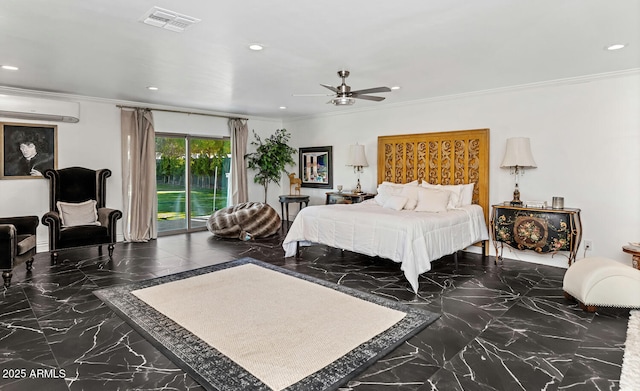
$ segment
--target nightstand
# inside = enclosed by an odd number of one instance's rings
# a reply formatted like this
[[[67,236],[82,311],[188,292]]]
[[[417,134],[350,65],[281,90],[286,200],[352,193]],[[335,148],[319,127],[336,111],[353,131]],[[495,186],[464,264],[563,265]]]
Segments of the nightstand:
[[[569,251],[568,261],[569,265],[575,260],[582,235],[582,231],[580,215],[580,209],[565,208],[561,209],[543,208],[533,208],[505,205],[493,205],[490,225],[492,238],[496,253],[496,261],[502,258],[502,252],[504,244],[519,250],[530,250],[539,253],[556,253],[560,251]],[[498,251],[500,243],[500,252]]]
[[[367,193],[356,193],[334,192],[326,192],[326,204],[344,204],[359,203],[365,200],[375,197],[375,194]]]

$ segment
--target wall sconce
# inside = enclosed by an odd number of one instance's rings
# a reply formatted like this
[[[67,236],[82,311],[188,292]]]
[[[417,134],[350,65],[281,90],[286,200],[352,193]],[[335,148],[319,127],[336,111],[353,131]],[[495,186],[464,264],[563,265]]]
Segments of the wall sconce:
[[[350,146],[350,151],[347,166],[353,166],[354,169],[354,173],[357,173],[357,184],[355,189],[355,193],[361,193],[362,191],[360,183],[360,174],[363,170],[363,167],[367,167],[368,163],[366,158],[364,145],[355,144]]]
[[[530,145],[530,139],[525,137],[517,137],[507,139],[506,150],[501,166],[503,168],[511,168],[511,174],[515,174],[515,188],[512,202],[511,200],[510,205],[519,206],[524,203],[520,200],[520,193],[518,183],[518,177],[520,174],[524,175],[525,169],[527,167],[536,168],[537,166],[533,158]]]

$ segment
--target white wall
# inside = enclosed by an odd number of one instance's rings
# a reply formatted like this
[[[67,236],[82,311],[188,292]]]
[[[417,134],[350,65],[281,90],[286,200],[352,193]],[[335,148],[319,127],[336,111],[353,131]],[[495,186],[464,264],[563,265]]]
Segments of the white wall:
[[[621,246],[640,238],[640,72],[613,75],[604,75],[561,83],[550,83],[399,105],[380,105],[375,109],[311,118],[284,121],[283,126],[293,133],[292,147],[333,145],[334,185],[343,184],[347,190],[355,186],[356,177],[351,168],[345,166],[349,144],[365,144],[369,165],[361,177],[363,190],[373,192],[376,187],[377,136],[386,135],[486,128],[490,128],[490,202],[493,204],[512,199],[514,180],[508,170],[500,168],[507,137],[530,136],[532,149],[538,168],[528,170],[520,180],[521,200],[550,200],[554,196],[564,196],[566,207],[581,208],[584,238],[593,242],[593,251],[586,256],[599,255],[630,263],[630,257],[621,251]],[[505,249],[505,257],[566,267],[566,258]],[[303,193],[312,195],[312,204],[323,204],[325,189],[304,189]],[[583,257],[583,244],[577,257]]]
[[[291,147],[333,146],[334,187],[342,183],[347,190],[355,187],[356,177],[351,168],[345,166],[349,144],[365,144],[369,165],[361,176],[363,190],[373,192],[376,187],[377,136],[384,135],[489,128],[491,141],[490,199],[493,204],[511,199],[514,182],[508,171],[499,168],[507,137],[529,136],[538,168],[529,170],[520,182],[522,200],[551,200],[551,196],[565,196],[565,206],[582,208],[584,239],[592,240],[594,249],[589,255],[600,255],[629,263],[629,257],[620,250],[629,241],[640,241],[640,109],[640,71],[623,74],[593,77],[571,82],[548,84],[425,101],[402,105],[380,105],[368,110],[355,110],[349,113],[283,121],[260,118],[249,119],[250,142],[254,140],[253,129],[262,137],[267,137],[283,126],[292,134]],[[122,209],[120,147],[120,114],[115,102],[65,97],[80,102],[80,122],[76,124],[58,123],[58,167],[77,165],[93,168],[110,168],[114,174],[108,179],[107,205]],[[48,189],[46,179],[0,180],[0,216],[33,215],[42,216],[48,209]],[[506,257],[566,267],[566,258],[505,250]],[[280,188],[271,184],[267,202],[279,211],[278,194],[288,194],[288,178],[283,175]],[[303,188],[303,193],[311,195],[311,204],[324,204],[326,189]],[[252,182],[253,174],[249,171],[249,200],[263,201],[263,188]],[[38,249],[47,250],[47,228],[41,225],[38,231]],[[292,203],[289,209],[293,217],[297,209]],[[298,172],[297,167],[289,167],[289,171]],[[9,122],[27,122],[0,118]]]
[[[58,128],[58,168],[81,166],[93,169],[109,168],[113,174],[107,181],[107,207],[119,209],[123,208],[121,161],[120,128],[120,109],[116,107],[117,102],[107,102],[94,99],[70,98],[66,96],[64,100],[72,100],[80,103],[80,121],[75,124],[20,120],[0,117],[0,122],[56,124]],[[40,217],[48,211],[49,193],[47,179],[7,179],[0,181],[0,216],[36,215]],[[226,119],[219,118],[176,114],[167,119],[163,118],[162,124],[168,124],[160,131],[209,136],[228,136],[229,132],[226,126]],[[254,129],[260,134],[269,134],[281,126],[281,121],[257,118],[249,118],[249,130]],[[40,224],[37,231],[38,251],[48,251],[48,227]],[[252,200],[263,200],[262,189],[250,185],[250,196]],[[202,122],[207,119],[214,123],[213,130],[203,130]],[[175,120],[182,116],[183,129],[174,128]],[[119,241],[123,240],[122,233],[122,220],[118,228]],[[155,112],[159,117],[166,113]],[[276,194],[274,208],[278,204]],[[274,194],[279,193],[278,189],[273,189]],[[193,127],[189,126],[189,121],[193,121]],[[47,95],[46,99],[56,99]]]

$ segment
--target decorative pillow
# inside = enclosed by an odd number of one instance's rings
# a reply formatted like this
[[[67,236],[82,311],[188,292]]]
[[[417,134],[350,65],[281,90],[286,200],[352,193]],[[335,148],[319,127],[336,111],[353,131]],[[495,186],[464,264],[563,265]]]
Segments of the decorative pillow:
[[[449,209],[450,209],[472,204],[473,191],[474,187],[474,183],[467,184],[453,185],[434,185],[427,182],[422,182],[421,186],[425,188],[436,189],[441,189],[450,191],[452,194],[449,203]]]
[[[400,194],[400,195],[407,198],[407,201],[403,208],[409,210],[414,210],[418,202],[418,191],[420,187],[412,185],[404,185]]]
[[[458,207],[460,196],[462,189],[461,185],[434,185],[427,182],[422,182],[421,186],[425,188],[431,189],[442,190],[446,190],[452,193],[450,196],[449,201],[447,208],[452,209]]]
[[[420,188],[418,192],[418,201],[414,211],[423,212],[447,212],[449,201],[453,193],[447,190],[442,189]]]
[[[408,198],[400,196],[394,195],[388,198],[385,202],[383,206],[384,208],[388,208],[393,209],[398,211],[403,209],[407,201],[407,199]]]
[[[474,183],[472,183],[468,184],[462,185],[462,189],[459,206],[462,206],[471,205],[473,200]]]
[[[415,187],[419,186],[418,180],[416,180],[406,184],[399,184],[391,182],[384,181],[378,186],[377,193],[378,193],[375,198],[376,202],[381,206],[383,206],[390,196],[394,195],[397,196],[401,194],[403,190],[407,187]]]
[[[57,206],[63,226],[93,225],[101,225],[98,219],[95,200],[89,200],[84,202],[79,203],[57,202]]]
[[[385,202],[392,196],[398,196],[402,191],[403,185],[394,184],[389,182],[384,182],[378,186],[377,193],[375,197],[376,202],[381,206],[384,206]]]

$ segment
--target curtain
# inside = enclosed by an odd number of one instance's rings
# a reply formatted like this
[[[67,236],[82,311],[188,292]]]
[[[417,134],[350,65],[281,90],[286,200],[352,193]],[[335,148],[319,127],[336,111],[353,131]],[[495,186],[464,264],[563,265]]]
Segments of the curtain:
[[[155,136],[152,113],[147,109],[128,109],[122,108],[121,114],[122,171],[124,208],[123,213],[123,230],[125,242],[143,242],[157,238],[156,168],[155,153]]]
[[[248,201],[247,168],[245,160],[245,156],[247,152],[248,132],[248,127],[247,122],[240,119],[229,119],[229,125],[231,132],[231,148],[232,152],[231,163],[231,204],[234,205]]]

